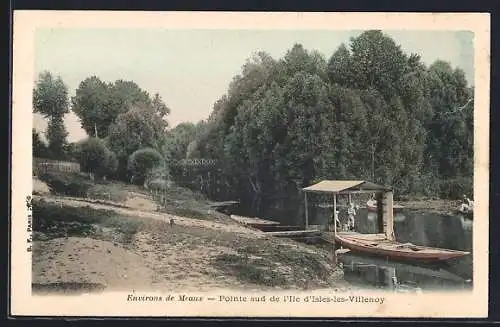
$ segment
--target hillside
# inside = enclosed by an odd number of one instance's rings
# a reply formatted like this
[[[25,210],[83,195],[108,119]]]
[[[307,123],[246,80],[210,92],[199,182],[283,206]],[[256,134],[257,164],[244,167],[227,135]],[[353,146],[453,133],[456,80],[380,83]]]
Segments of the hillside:
[[[145,190],[126,188],[114,182],[100,183],[101,197],[94,195],[94,199],[50,194],[46,185],[42,181],[35,179],[34,218],[33,289],[40,292],[51,291],[128,290],[204,290],[216,288],[245,289],[279,289],[344,288],[349,286],[342,279],[342,272],[331,265],[326,251],[289,240],[272,238],[259,231],[243,227],[222,214],[211,212],[193,217],[177,215],[157,211],[158,206]],[[170,210],[199,212],[207,204],[206,200],[189,200],[182,197],[192,193],[186,189],[182,192],[177,187],[169,196],[171,203],[183,204],[175,208],[171,205]]]

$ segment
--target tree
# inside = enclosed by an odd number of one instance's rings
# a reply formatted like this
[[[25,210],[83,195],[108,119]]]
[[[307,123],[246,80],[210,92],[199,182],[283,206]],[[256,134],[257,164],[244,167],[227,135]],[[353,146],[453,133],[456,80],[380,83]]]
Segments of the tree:
[[[68,89],[60,77],[53,77],[50,72],[45,71],[40,73],[33,92],[33,104],[34,112],[42,114],[48,121],[48,128],[46,134],[48,142],[48,147],[53,158],[61,159],[65,157],[64,150],[66,143],[66,138],[68,134],[65,129],[64,120],[65,114],[69,112]]]
[[[396,44],[394,40],[379,30],[371,30],[362,33],[357,37],[351,39],[351,48],[352,56],[350,61],[351,65],[351,75],[354,79],[350,81],[352,87],[363,89],[374,88],[381,92],[384,97],[388,98],[397,92],[398,85],[404,72],[407,59],[400,46]]]
[[[353,77],[349,75],[351,74],[350,68],[351,62],[351,56],[349,51],[343,42],[331,57],[328,62],[327,70],[329,78],[332,83],[337,83],[344,86],[352,84]]]
[[[248,60],[230,84],[227,92],[216,101],[205,128],[192,139],[183,136],[180,143],[168,138],[177,156],[217,158],[222,164],[222,172],[244,203],[259,198],[264,202],[277,198],[291,198],[288,208],[295,206],[299,188],[320,179],[365,179],[394,186],[397,194],[436,194],[441,184],[441,194],[452,194],[445,189],[467,184],[473,173],[473,89],[468,87],[462,70],[452,68],[448,63],[438,62],[426,68],[418,54],[406,54],[394,40],[380,31],[365,31],[338,48],[327,61],[315,51],[309,51],[299,44],[294,45],[281,59],[275,60],[263,53]]]
[[[97,138],[91,137],[79,144],[80,166],[82,171],[91,173],[100,178],[104,176],[108,176],[113,175],[116,170],[116,155],[108,149],[103,141]]]
[[[34,157],[45,158],[48,156],[48,151],[47,146],[43,140],[41,138],[38,132],[34,129],[32,129],[32,147],[33,155]]]
[[[108,127],[114,120],[119,113],[126,111],[127,108],[114,104],[110,89],[112,86],[102,81],[96,76],[91,76],[82,81],[76,90],[75,96],[71,98],[72,110],[79,118],[81,123],[81,127],[85,130],[87,134],[96,137],[106,137],[108,133]]]
[[[49,141],[48,148],[51,155],[54,159],[63,159],[66,157],[66,153],[67,141],[66,141],[68,134],[65,128],[64,122],[62,117],[53,117],[47,127],[46,136]]]
[[[156,93],[152,101],[152,107],[154,111],[161,120],[165,122],[164,128],[168,127],[168,123],[166,121],[167,116],[169,115],[171,110],[170,109],[163,101],[161,97],[158,93]]]
[[[128,169],[131,174],[133,183],[140,185],[144,184],[147,179],[150,175],[154,169],[160,167],[164,165],[164,159],[162,155],[156,150],[151,148],[144,148],[136,151],[129,157],[128,165]]]
[[[69,112],[68,89],[60,77],[54,77],[49,71],[40,72],[33,91],[33,106],[35,113],[40,113],[46,118],[50,119],[54,118],[60,118]]]
[[[82,127],[88,134],[102,138],[108,137],[109,132],[109,128],[116,120],[118,116],[127,112],[132,108],[137,106],[150,107],[155,104],[162,113],[162,119],[168,114],[168,108],[161,102],[161,98],[156,97],[154,102],[151,100],[148,93],[140,88],[135,82],[131,81],[118,80],[113,83],[105,83],[96,76],[91,76],[82,81],[76,91],[75,95],[71,100],[73,112],[80,118]]]
[[[127,167],[128,157],[138,149],[147,147],[156,149],[157,151],[161,151],[161,142],[165,135],[154,121],[159,118],[152,112],[151,108],[136,106],[127,112],[119,115],[114,123],[110,126],[107,141],[110,147],[116,154],[119,162],[118,175],[123,179],[128,179],[127,172]]]

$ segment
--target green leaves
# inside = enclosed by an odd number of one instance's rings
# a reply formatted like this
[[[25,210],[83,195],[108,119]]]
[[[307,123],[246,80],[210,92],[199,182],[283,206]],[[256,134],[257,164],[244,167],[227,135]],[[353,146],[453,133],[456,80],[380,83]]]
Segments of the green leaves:
[[[117,159],[115,154],[107,148],[105,143],[101,139],[90,137],[79,144],[79,160],[82,171],[93,173],[98,177],[111,176],[116,172],[118,164]]]
[[[65,156],[66,139],[68,134],[65,129],[64,122],[64,115],[69,112],[68,89],[60,77],[55,77],[49,72],[45,71],[40,74],[33,90],[33,106],[34,112],[42,114],[48,121],[48,128],[46,134],[48,142],[49,155],[55,159],[63,159]]]
[[[54,117],[58,118],[62,118],[65,114],[69,112],[68,89],[60,77],[55,77],[49,72],[45,71],[40,74],[33,90],[33,106],[35,113],[39,113],[50,119]]]
[[[132,182],[137,184],[142,185],[151,174],[155,168],[158,168],[164,165],[165,161],[161,154],[157,150],[150,148],[144,148],[134,152],[128,159],[128,169],[132,176]]]
[[[71,100],[73,112],[80,118],[82,128],[89,134],[97,137],[104,138],[108,136],[110,126],[116,122],[118,117],[123,114],[134,108],[141,108],[149,111],[154,114],[149,115],[150,121],[156,130],[164,131],[168,125],[166,118],[170,112],[170,110],[163,101],[158,93],[151,99],[149,94],[138,86],[135,82],[131,81],[118,80],[113,83],[105,83],[95,76],[91,76],[80,83],[75,95]]]
[[[315,51],[309,51],[299,44],[294,45],[280,60],[274,60],[264,53],[254,57],[243,66],[241,75],[235,77],[228,90],[215,104],[210,118],[209,131],[190,143],[190,152],[224,159],[224,170],[236,183],[242,197],[263,194],[278,196],[290,195],[290,184],[296,189],[318,179],[372,179],[376,182],[394,185],[398,193],[426,193],[437,191],[428,185],[432,178],[472,174],[472,121],[469,110],[449,118],[438,118],[460,102],[465,103],[472,97],[463,72],[439,61],[427,68],[418,54],[405,54],[399,45],[381,31],[367,31],[352,39],[348,46],[342,44],[327,61]]]

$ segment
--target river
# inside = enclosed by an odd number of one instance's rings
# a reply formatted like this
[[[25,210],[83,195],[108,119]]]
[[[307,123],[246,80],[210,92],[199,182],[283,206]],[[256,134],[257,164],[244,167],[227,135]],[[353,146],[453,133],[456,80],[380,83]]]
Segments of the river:
[[[470,288],[472,281],[472,255],[452,261],[430,265],[418,263],[406,263],[387,260],[381,258],[349,253],[339,257],[343,265],[345,279],[352,284],[362,287],[393,288],[395,279],[398,285],[407,286],[411,289],[434,290],[452,290]],[[394,223],[394,230],[397,241],[405,243],[409,242],[413,244],[472,252],[472,221],[463,217],[436,214],[430,211],[403,209],[395,210]],[[284,225],[291,225],[304,226],[303,210],[296,206],[291,206],[288,210],[268,209],[261,218],[278,221]],[[359,209],[356,215],[355,222],[355,231],[362,233],[377,233],[376,215],[364,209]],[[325,225],[332,213],[331,207],[322,207],[315,205],[309,207],[309,225]],[[258,216],[249,209],[237,213],[249,216]]]

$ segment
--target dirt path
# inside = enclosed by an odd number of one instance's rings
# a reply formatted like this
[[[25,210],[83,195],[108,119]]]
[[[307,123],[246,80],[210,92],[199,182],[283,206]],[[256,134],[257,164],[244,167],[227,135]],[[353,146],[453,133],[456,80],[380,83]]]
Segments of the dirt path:
[[[200,291],[220,289],[231,290],[262,290],[286,287],[278,283],[274,286],[263,283],[260,278],[242,278],[241,274],[262,273],[261,261],[268,260],[266,267],[274,267],[281,278],[287,279],[286,288],[299,288],[312,266],[305,258],[316,257],[321,261],[319,251],[285,240],[273,238],[260,231],[245,227],[227,218],[227,222],[202,220],[155,212],[108,203],[56,196],[33,196],[44,201],[71,207],[90,207],[94,209],[109,210],[127,218],[143,220],[140,228],[126,244],[92,236],[86,237],[66,237],[34,242],[33,265],[33,276],[34,290],[40,292],[60,292],[61,287],[79,292],[100,290],[173,291]],[[233,258],[242,258],[242,253],[247,253],[248,257],[242,273],[234,272],[229,268],[241,262]],[[326,282],[315,281],[313,287],[324,287]],[[172,217],[175,221],[174,225],[166,224]],[[343,285],[338,276],[336,285]]]
[[[214,229],[221,231],[245,234],[249,234],[253,237],[268,237],[263,232],[245,227],[228,219],[227,223],[223,223],[177,216],[169,214],[153,212],[115,206],[106,204],[89,202],[82,199],[78,200],[61,197],[45,197],[34,196],[35,199],[42,199],[48,202],[58,203],[74,207],[89,207],[96,209],[110,210],[126,216],[159,220],[166,221],[174,220],[174,224],[184,226],[190,226]]]
[[[141,255],[125,249],[112,243],[89,238],[71,237],[67,238],[60,238],[42,242],[36,242],[33,255],[33,278],[32,282],[36,285],[57,285],[61,287],[70,287],[74,285],[79,288],[91,287],[96,288],[116,288],[124,287],[131,289],[148,285],[147,281],[152,279],[153,271],[147,267],[147,263]]]

